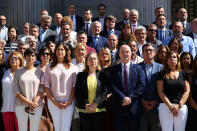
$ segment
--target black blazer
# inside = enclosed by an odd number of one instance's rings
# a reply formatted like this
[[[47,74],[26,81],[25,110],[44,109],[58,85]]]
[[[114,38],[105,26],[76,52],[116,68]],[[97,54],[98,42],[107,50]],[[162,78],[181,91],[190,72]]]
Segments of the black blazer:
[[[85,105],[89,103],[88,98],[88,86],[87,84],[88,72],[80,72],[77,76],[77,80],[75,86],[75,94],[77,101],[76,99],[77,103],[77,107],[81,109],[86,109],[85,106]],[[97,81],[96,98],[95,96],[94,102],[97,103],[97,107],[100,108],[104,108],[105,106],[105,100],[107,93],[107,89],[105,83],[104,76],[103,78],[104,74],[102,71],[97,71],[96,73]]]
[[[106,24],[106,17],[105,15],[104,22],[104,29],[102,30],[106,30],[107,29]],[[96,17],[92,19],[93,23],[95,21],[99,21],[99,17]]]

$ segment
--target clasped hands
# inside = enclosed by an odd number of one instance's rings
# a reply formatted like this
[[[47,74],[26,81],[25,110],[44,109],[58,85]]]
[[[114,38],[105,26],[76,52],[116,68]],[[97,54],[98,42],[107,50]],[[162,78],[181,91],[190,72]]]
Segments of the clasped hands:
[[[73,103],[69,101],[61,102],[54,101],[53,103],[60,109],[65,109],[70,105]]]
[[[131,104],[131,98],[130,97],[126,97],[124,98],[123,98],[122,102],[122,106],[126,106],[130,104]]]
[[[96,107],[97,109],[97,104],[95,103],[91,103],[93,104],[86,104],[85,107],[87,109],[88,113],[92,113],[95,112]]]
[[[174,104],[172,105],[171,105],[168,107],[169,109],[172,113],[174,117],[177,117],[178,116],[178,112],[180,108],[178,104]]]
[[[158,102],[153,100],[151,101],[142,100],[142,103],[145,109],[148,110],[152,110],[156,105],[157,107]]]

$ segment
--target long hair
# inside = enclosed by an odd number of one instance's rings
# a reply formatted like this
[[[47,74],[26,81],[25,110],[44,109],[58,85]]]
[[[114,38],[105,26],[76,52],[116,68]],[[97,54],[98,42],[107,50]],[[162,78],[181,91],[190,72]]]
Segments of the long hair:
[[[192,69],[193,57],[191,53],[187,52],[183,52],[180,57],[180,62],[182,70],[184,70],[184,67],[182,61],[184,56],[189,55],[190,57],[191,62],[189,66],[190,69]]]
[[[174,41],[177,41],[178,43],[178,52],[176,53],[180,54],[183,50],[183,46],[181,42],[178,38],[174,37],[172,40],[171,39],[168,45],[168,46],[170,49],[171,51],[171,46]]]
[[[93,52],[90,52],[86,57],[85,63],[85,67],[84,72],[89,72],[89,67],[87,63],[88,62],[88,58],[93,54],[95,54],[97,58],[98,63],[96,71],[97,69],[97,71],[101,70],[99,58],[97,54],[98,53]]]
[[[107,67],[111,65],[111,56],[110,51],[107,47],[103,47],[99,52],[99,58],[101,67],[103,67],[102,62],[100,58],[104,50],[105,51],[108,53],[109,58],[108,62]]]
[[[167,62],[169,58],[170,60],[171,55],[175,53],[177,58],[177,62],[176,69],[174,70],[178,71],[181,70],[180,63],[180,59],[178,53],[174,51],[172,51],[168,53],[166,57],[166,59],[164,63],[164,67],[162,71],[161,72],[165,79],[169,79],[172,78],[170,75],[171,68],[170,70],[169,66]]]
[[[162,63],[160,59],[159,60],[159,56],[160,54],[162,49],[165,48],[167,52],[167,55],[170,51],[169,48],[166,46],[161,46],[159,47],[154,59],[156,60],[154,61],[161,64]]]
[[[124,29],[128,26],[130,27],[131,33],[129,37],[129,40],[128,41],[136,40],[136,38],[133,32],[132,33],[131,24],[130,23],[126,23],[124,24],[123,24],[121,28],[121,32],[119,40],[119,42],[123,44],[123,40],[124,42],[126,40],[124,35],[123,30]],[[119,46],[120,48],[120,45]]]
[[[71,52],[69,48],[69,47],[61,42],[57,43],[54,53],[53,60],[51,64],[51,68],[53,69],[58,63],[58,59],[56,55],[56,52],[59,46],[63,46],[64,49],[66,53],[64,57],[63,63],[68,69],[71,65],[71,59],[70,54],[71,56]]]
[[[18,35],[18,31],[17,27],[13,26],[9,26],[8,29],[8,42],[10,42],[10,40],[9,33],[12,28],[15,29],[16,33],[16,37],[15,41],[17,41]]]

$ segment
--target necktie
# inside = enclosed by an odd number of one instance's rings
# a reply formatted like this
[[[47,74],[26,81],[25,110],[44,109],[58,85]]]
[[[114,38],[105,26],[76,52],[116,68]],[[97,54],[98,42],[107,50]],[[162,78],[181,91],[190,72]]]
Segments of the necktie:
[[[128,96],[128,84],[127,77],[128,79],[127,71],[127,67],[125,63],[124,66],[124,75],[123,73],[124,77],[124,82],[122,83],[124,83],[123,87],[123,91],[126,96]]]
[[[72,22],[73,20],[73,16],[71,16]]]
[[[86,23],[85,32],[86,30],[87,35],[89,35],[89,24],[91,23]]]
[[[111,55],[111,61],[115,60],[114,59],[114,52],[112,51],[110,51]]]
[[[43,42],[44,40],[44,36],[45,38],[44,34],[46,30],[42,30],[40,37],[40,41]]]
[[[137,25],[133,25],[133,34],[135,32],[136,26]]]
[[[98,41],[98,37],[93,37],[93,48],[96,48]]]

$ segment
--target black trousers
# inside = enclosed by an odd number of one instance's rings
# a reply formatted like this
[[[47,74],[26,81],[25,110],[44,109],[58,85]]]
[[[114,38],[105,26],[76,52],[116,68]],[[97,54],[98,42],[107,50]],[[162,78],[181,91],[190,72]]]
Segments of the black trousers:
[[[105,129],[105,112],[100,112],[96,113],[79,113],[80,119],[80,127],[81,131],[104,131]]]

